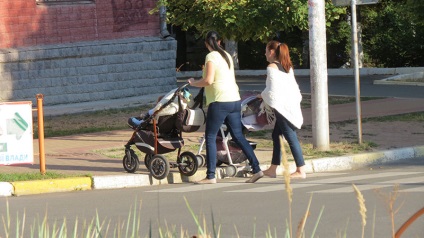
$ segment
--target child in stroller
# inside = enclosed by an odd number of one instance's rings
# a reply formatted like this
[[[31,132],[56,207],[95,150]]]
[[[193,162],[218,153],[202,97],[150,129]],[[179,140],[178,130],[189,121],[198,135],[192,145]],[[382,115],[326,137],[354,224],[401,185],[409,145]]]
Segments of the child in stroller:
[[[178,96],[174,97],[174,100],[171,100],[176,93],[179,88],[175,88],[162,97],[159,97],[157,103],[154,108],[150,109],[147,113],[141,113],[139,117],[132,117],[128,119],[128,125],[134,129],[141,124],[151,116],[157,111],[155,119],[158,120],[160,116],[166,116],[175,114],[179,109]],[[183,98],[182,103],[182,109],[185,109],[187,106],[192,107],[194,102],[193,102],[191,93],[190,93],[188,87],[182,88],[180,93]],[[162,110],[158,111],[163,105],[167,104]]]
[[[125,146],[125,154],[123,160],[123,167],[128,172],[133,173],[137,171],[140,163],[138,157],[130,146],[135,145],[141,152],[145,153],[144,164],[154,178],[159,179],[163,179],[168,176],[170,168],[178,168],[179,172],[186,176],[192,176],[198,170],[198,158],[193,153],[188,151],[181,153],[181,149],[184,145],[184,141],[182,137],[182,131],[176,126],[178,113],[184,109],[194,107],[198,105],[202,107],[201,103],[197,103],[204,95],[198,96],[194,99],[192,99],[186,84],[171,91],[162,98],[159,101],[155,107],[139,117],[132,117],[128,119],[128,124],[134,131],[130,139]],[[169,162],[163,154],[178,150],[176,162]]]

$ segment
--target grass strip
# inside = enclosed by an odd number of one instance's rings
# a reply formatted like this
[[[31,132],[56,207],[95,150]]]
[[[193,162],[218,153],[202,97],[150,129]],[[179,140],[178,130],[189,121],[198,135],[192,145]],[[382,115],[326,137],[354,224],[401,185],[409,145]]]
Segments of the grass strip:
[[[80,177],[91,177],[91,175],[65,174],[54,172],[46,172],[46,174],[42,175],[41,173],[37,172],[33,172],[29,173],[9,173],[0,174],[0,181],[5,182],[27,181],[37,180],[41,180],[54,179],[61,178]]]

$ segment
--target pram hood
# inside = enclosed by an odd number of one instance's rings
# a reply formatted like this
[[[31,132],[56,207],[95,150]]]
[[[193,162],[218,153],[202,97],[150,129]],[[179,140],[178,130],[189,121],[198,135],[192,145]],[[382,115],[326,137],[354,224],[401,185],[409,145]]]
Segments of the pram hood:
[[[149,116],[144,119],[144,125],[150,123],[153,118],[159,121],[162,117],[167,116],[171,116],[173,120],[169,120],[166,122],[171,124],[167,126],[171,126],[183,132],[190,132],[197,131],[201,126],[194,123],[190,124],[186,124],[187,121],[197,121],[192,118],[203,117],[203,125],[205,121],[205,116],[204,112],[202,108],[203,104],[203,90],[200,90],[197,96],[193,98],[188,88],[189,84],[184,84],[177,88],[172,90],[162,98],[152,112],[149,111]],[[194,113],[199,110],[185,110],[189,109],[199,108],[201,113]],[[188,115],[191,120],[186,119]],[[186,113],[186,111],[191,112],[193,113]]]

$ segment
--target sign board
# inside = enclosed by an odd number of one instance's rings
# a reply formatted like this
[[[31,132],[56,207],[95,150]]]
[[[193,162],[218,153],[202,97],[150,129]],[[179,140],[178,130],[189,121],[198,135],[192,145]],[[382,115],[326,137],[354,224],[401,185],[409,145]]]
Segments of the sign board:
[[[0,102],[0,165],[25,164],[32,164],[34,161],[33,149],[32,106],[32,101],[26,101],[24,102]]]
[[[352,0],[332,0],[333,4],[333,5],[338,6],[350,6]],[[361,5],[374,4],[378,3],[378,0],[356,0],[356,5]]]

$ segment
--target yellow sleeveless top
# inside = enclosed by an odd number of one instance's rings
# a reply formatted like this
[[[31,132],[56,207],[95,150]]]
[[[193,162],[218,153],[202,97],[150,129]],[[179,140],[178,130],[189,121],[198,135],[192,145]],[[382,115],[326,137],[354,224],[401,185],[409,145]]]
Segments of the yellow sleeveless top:
[[[226,53],[230,60],[231,67],[229,68],[227,63],[218,51],[212,51],[206,56],[205,63],[205,67],[208,61],[214,63],[215,69],[214,82],[210,85],[205,87],[206,103],[207,105],[214,102],[227,102],[236,101],[240,100],[239,88],[236,83],[233,63],[230,56],[226,51]],[[206,69],[203,72],[203,79],[206,75]]]

